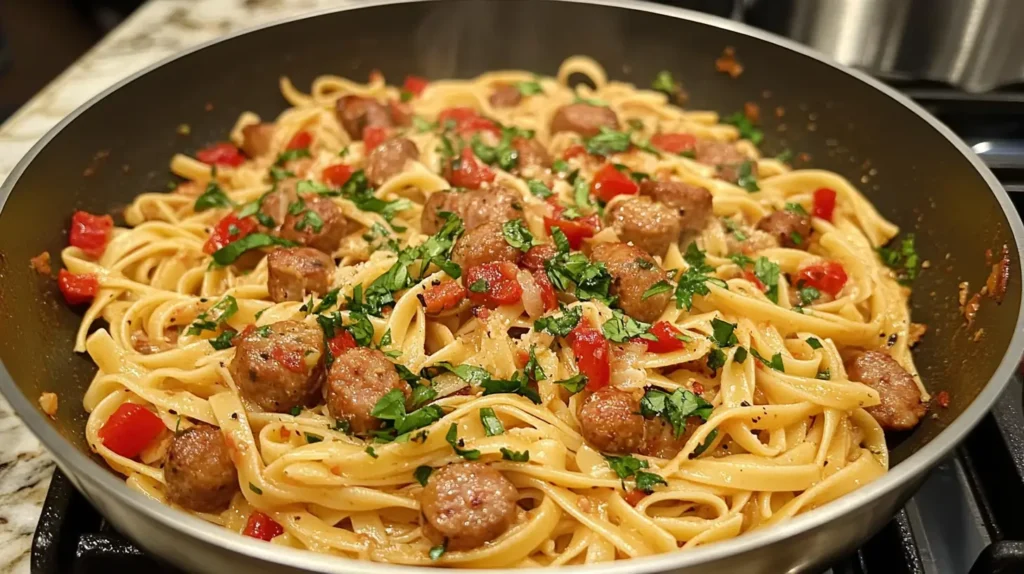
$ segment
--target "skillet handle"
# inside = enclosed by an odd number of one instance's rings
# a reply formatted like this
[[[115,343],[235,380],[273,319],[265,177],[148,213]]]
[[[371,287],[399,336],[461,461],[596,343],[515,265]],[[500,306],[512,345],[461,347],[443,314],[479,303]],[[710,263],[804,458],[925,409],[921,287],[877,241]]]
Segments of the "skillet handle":
[[[1002,139],[991,139],[987,140],[965,140],[976,154],[992,169],[1024,169],[1024,142],[1016,140]]]

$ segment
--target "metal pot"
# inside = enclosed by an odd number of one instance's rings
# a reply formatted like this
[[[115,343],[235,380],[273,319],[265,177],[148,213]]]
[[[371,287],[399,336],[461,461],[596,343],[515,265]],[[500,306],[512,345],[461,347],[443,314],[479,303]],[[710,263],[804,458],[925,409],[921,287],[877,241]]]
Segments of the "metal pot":
[[[113,212],[140,192],[166,189],[168,160],[175,151],[189,151],[224,137],[241,110],[252,110],[270,118],[284,107],[276,82],[284,74],[303,87],[318,73],[335,73],[363,79],[375,67],[391,79],[414,73],[434,78],[472,76],[491,69],[516,67],[551,75],[565,56],[588,53],[604,64],[612,77],[647,85],[660,69],[670,69],[689,89],[691,107],[731,112],[754,100],[762,107],[768,155],[786,148],[811,154],[815,166],[839,172],[858,183],[883,214],[918,236],[922,256],[933,263],[914,286],[913,317],[931,328],[915,357],[931,391],[949,390],[953,400],[909,434],[891,437],[893,468],[886,476],[838,500],[777,526],[694,550],[586,567],[588,573],[694,572],[709,569],[763,573],[806,571],[823,565],[858,546],[892,516],[930,469],[972,428],[997,397],[1024,350],[1020,265],[1024,226],[993,175],[951,132],[901,95],[862,74],[838,66],[792,42],[716,17],[641,3],[447,0],[438,2],[378,3],[301,18],[245,33],[189,51],[118,84],[73,113],[37,144],[0,190],[0,360],[0,389],[80,490],[117,528],[147,549],[191,571],[383,573],[412,570],[283,548],[246,538],[150,500],[131,490],[91,454],[83,438],[85,418],[80,399],[96,367],[70,350],[79,315],[62,302],[53,281],[30,270],[27,260],[45,249],[55,255],[65,244],[69,215],[75,207],[95,212]],[[1009,244],[1014,271],[1002,307],[986,301],[971,331],[964,329],[955,297],[959,280],[981,285],[988,272],[982,253]],[[715,71],[714,61],[726,46],[733,46],[746,71],[736,80]],[[43,416],[36,405],[40,392],[56,390],[61,408],[53,421]],[[177,135],[177,125],[191,124],[191,136]],[[969,341],[979,327],[985,331],[980,343]]]

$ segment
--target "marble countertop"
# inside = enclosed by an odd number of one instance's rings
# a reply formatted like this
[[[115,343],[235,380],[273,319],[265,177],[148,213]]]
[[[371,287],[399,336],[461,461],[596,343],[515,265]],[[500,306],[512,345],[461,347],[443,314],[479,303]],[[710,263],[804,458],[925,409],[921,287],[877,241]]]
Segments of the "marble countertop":
[[[359,0],[150,0],[39,93],[0,127],[0,182],[6,179],[17,163],[42,136],[65,116],[110,85],[151,64],[196,44],[242,29],[303,13]],[[28,573],[32,538],[54,467],[51,457],[13,413],[7,403],[0,396],[0,573]]]

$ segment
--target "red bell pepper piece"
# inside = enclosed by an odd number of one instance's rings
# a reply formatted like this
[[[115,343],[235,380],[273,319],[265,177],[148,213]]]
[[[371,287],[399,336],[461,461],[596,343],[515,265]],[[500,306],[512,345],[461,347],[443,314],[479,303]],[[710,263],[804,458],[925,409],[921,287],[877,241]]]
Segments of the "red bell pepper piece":
[[[628,174],[624,173],[611,164],[606,164],[596,173],[591,185],[591,192],[603,201],[606,202],[619,195],[636,195],[639,191],[639,185],[631,179]]]
[[[649,333],[657,337],[656,341],[637,338],[633,340],[647,344],[647,352],[662,354],[684,349],[684,343],[679,337],[683,334],[675,326],[668,322],[664,321],[658,321],[650,328]]]
[[[323,171],[322,176],[323,180],[332,186],[339,187],[345,184],[349,179],[353,172],[352,168],[348,165],[344,164],[337,164],[326,167]]]
[[[254,218],[248,217],[240,219],[233,213],[226,216],[217,223],[210,237],[204,245],[203,251],[209,255],[231,243],[252,233],[258,228],[258,223]]]
[[[242,534],[246,536],[268,541],[284,533],[283,527],[266,514],[255,509],[250,515]]]
[[[412,75],[407,75],[403,84],[403,89],[415,96],[419,97],[429,83],[429,81],[423,77]]]
[[[285,148],[289,150],[305,149],[309,148],[312,142],[312,135],[307,131],[300,131],[294,135]]]
[[[562,158],[566,160],[582,155],[584,156],[588,154],[585,147],[579,144],[574,144],[566,149],[562,154]]]
[[[801,287],[813,287],[821,292],[826,293],[834,297],[842,290],[848,279],[846,272],[840,263],[833,261],[809,266],[802,269],[797,273],[796,286]]]
[[[97,258],[102,255],[110,238],[113,226],[113,218],[108,215],[97,216],[83,211],[77,211],[73,214],[69,237],[69,245],[82,249],[90,257]]]
[[[648,495],[640,489],[634,489],[627,492],[622,495],[625,501],[632,506],[636,507],[635,506]]]
[[[74,274],[65,269],[61,269],[58,274],[58,285],[67,303],[73,305],[87,303],[93,300],[98,291],[99,286],[97,277],[92,274]]]
[[[744,270],[744,278],[754,284],[760,291],[765,292],[767,291],[767,287],[763,283],[756,275],[753,271],[749,270]]]
[[[595,391],[600,390],[609,384],[610,374],[609,343],[600,330],[591,327],[589,323],[581,322],[569,335],[568,339],[571,345],[579,371],[587,377],[586,390]]]
[[[348,331],[341,331],[328,341],[328,346],[333,357],[336,357],[344,353],[348,350],[358,346],[352,334]]]
[[[379,126],[368,126],[363,129],[363,134],[364,149],[367,154],[390,138],[390,132],[387,127]]]
[[[457,307],[466,297],[466,290],[462,285],[455,281],[445,281],[437,285],[430,287],[423,292],[422,297],[425,305],[425,309],[428,314],[437,314]]]
[[[244,163],[245,158],[238,148],[232,144],[227,142],[220,142],[199,150],[196,154],[197,159],[202,162],[211,165],[219,165],[223,166],[236,167]]]
[[[470,146],[462,149],[459,159],[452,162],[447,171],[447,179],[453,186],[471,189],[479,189],[483,183],[493,181],[495,177],[495,172],[477,159]]]
[[[498,134],[502,133],[500,127],[493,121],[483,117],[479,116],[475,109],[467,107],[457,107],[444,109],[438,116],[438,123],[443,126],[450,121],[454,121],[456,131],[463,135],[466,135],[480,131],[488,131]]]
[[[558,305],[557,295],[553,286],[545,271],[541,269],[532,271],[531,273],[540,290],[541,297],[545,311],[550,311],[555,309]]]
[[[133,403],[122,403],[107,420],[97,434],[105,446],[114,452],[127,458],[134,458],[161,433],[165,426],[161,419],[151,411],[140,405]]]
[[[522,295],[522,288],[518,281],[518,268],[510,262],[499,262],[495,263],[487,263],[469,268],[465,273],[464,284],[469,286],[468,296],[473,303],[485,305],[492,307],[514,303],[520,300]],[[482,293],[473,290],[473,285],[482,280],[485,289]]]
[[[673,133],[660,133],[652,136],[650,140],[651,145],[668,153],[679,154],[685,152],[693,152],[695,149],[697,138],[691,134]]]
[[[821,218],[831,222],[833,219],[833,215],[836,203],[836,192],[828,188],[820,188],[814,191],[812,211],[813,216]]]
[[[556,206],[553,217],[544,217],[544,222],[546,230],[550,234],[554,227],[559,228],[565,235],[572,249],[579,249],[584,239],[592,237],[600,230],[601,226],[600,219],[596,213],[583,217],[571,220],[562,218],[565,208],[561,206]]]

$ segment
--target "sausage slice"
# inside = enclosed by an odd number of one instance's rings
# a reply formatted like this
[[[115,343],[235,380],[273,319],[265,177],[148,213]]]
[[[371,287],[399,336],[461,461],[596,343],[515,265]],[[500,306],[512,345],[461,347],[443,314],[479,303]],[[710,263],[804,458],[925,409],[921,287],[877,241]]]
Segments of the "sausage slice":
[[[765,232],[774,237],[782,247],[806,249],[808,244],[812,228],[809,216],[787,211],[776,211],[761,219],[757,225],[757,229]]]
[[[366,127],[389,127],[393,125],[391,116],[386,106],[371,98],[352,95],[342,96],[337,102],[335,112],[339,121],[352,140],[362,140],[363,132]]]
[[[419,151],[415,143],[406,138],[394,138],[383,143],[371,151],[367,160],[366,175],[371,184],[378,187],[391,178],[401,173],[404,169],[406,162],[410,160],[417,160],[419,156]]]
[[[341,208],[329,198],[308,195],[300,199],[303,205],[299,206],[293,202],[289,204],[280,231],[280,237],[330,254],[335,251],[348,231],[348,223]],[[308,212],[315,214],[310,216]]]
[[[612,129],[617,129],[619,124],[617,115],[611,108],[579,102],[560,107],[555,113],[551,122],[551,132],[555,133],[565,131],[569,131],[577,133],[584,137],[591,137],[600,133],[600,127],[606,127]]]
[[[446,219],[439,214],[450,211],[461,217],[466,231],[471,231],[488,222],[502,223],[509,220],[522,218],[521,196],[514,190],[499,185],[488,189],[465,191],[449,191],[432,193],[425,203],[421,217],[421,232],[434,235],[443,225]]]
[[[489,97],[489,102],[493,107],[500,108],[515,107],[522,101],[522,94],[516,86],[509,84],[499,84]]]
[[[604,263],[612,277],[611,294],[618,297],[620,306],[624,312],[634,318],[644,322],[653,322],[658,319],[672,297],[671,293],[663,292],[644,299],[643,294],[656,283],[668,279],[668,275],[647,252],[640,248],[622,243],[603,243],[595,246],[591,255],[592,261]]]
[[[321,359],[323,352],[323,335],[321,329],[296,321],[281,321],[260,329],[256,329],[240,336],[229,369],[235,382],[245,397],[267,412],[287,412],[293,408],[312,404],[318,396],[323,381],[323,369]]]
[[[889,355],[881,351],[872,350],[856,354],[845,363],[849,379],[866,384],[878,392],[881,400],[880,404],[866,409],[885,430],[909,430],[916,426],[928,409],[921,401],[920,392],[912,376]]]
[[[640,194],[648,196],[661,203],[678,211],[680,226],[682,231],[700,231],[706,226],[713,212],[713,197],[708,190],[698,186],[676,181],[647,179],[640,184]]]
[[[639,413],[639,402],[632,394],[611,388],[605,388],[591,394],[582,401],[578,409],[577,416],[584,439],[596,449],[606,453],[621,454],[637,452],[644,443],[645,420]]]
[[[302,301],[307,293],[314,293],[321,295],[328,291],[331,274],[334,268],[334,260],[328,255],[311,247],[279,248],[267,256],[268,270],[268,289],[271,298],[274,302],[291,301]]]
[[[243,142],[241,148],[249,158],[254,158],[262,156],[266,154],[270,151],[275,128],[274,124],[270,123],[261,123],[248,125],[242,128]]]
[[[518,492],[515,486],[497,470],[477,461],[447,465],[434,471],[421,495],[421,507],[425,520],[424,533],[434,544],[441,544],[447,541],[447,548],[452,551],[469,550],[476,548],[500,536],[513,524],[517,515]]]
[[[226,510],[238,488],[237,469],[232,461],[230,451],[220,429],[203,424],[188,429],[174,437],[166,454],[164,467],[165,493],[168,501],[194,511],[212,513]]]
[[[348,422],[352,431],[356,433],[363,433],[380,428],[382,421],[370,415],[379,400],[393,389],[401,390],[407,398],[411,395],[411,389],[408,383],[401,379],[393,363],[379,350],[359,347],[350,349],[335,358],[329,373],[325,393],[328,410],[334,418]]]
[[[749,158],[736,148],[732,143],[708,139],[698,139],[695,150],[697,161],[706,164],[716,166],[718,170],[717,177],[726,181],[737,183],[739,176],[739,168],[745,162],[750,161],[752,175],[757,177],[757,163]]]
[[[519,250],[508,243],[504,237],[502,223],[492,221],[467,232],[457,240],[452,252],[452,260],[460,265],[465,270],[486,263],[506,261],[515,263],[519,258]]]
[[[622,241],[631,243],[653,254],[664,255],[671,244],[678,241],[681,229],[680,220],[675,211],[664,204],[653,200],[647,196],[636,196],[616,204],[606,212],[607,223],[613,227]]]

